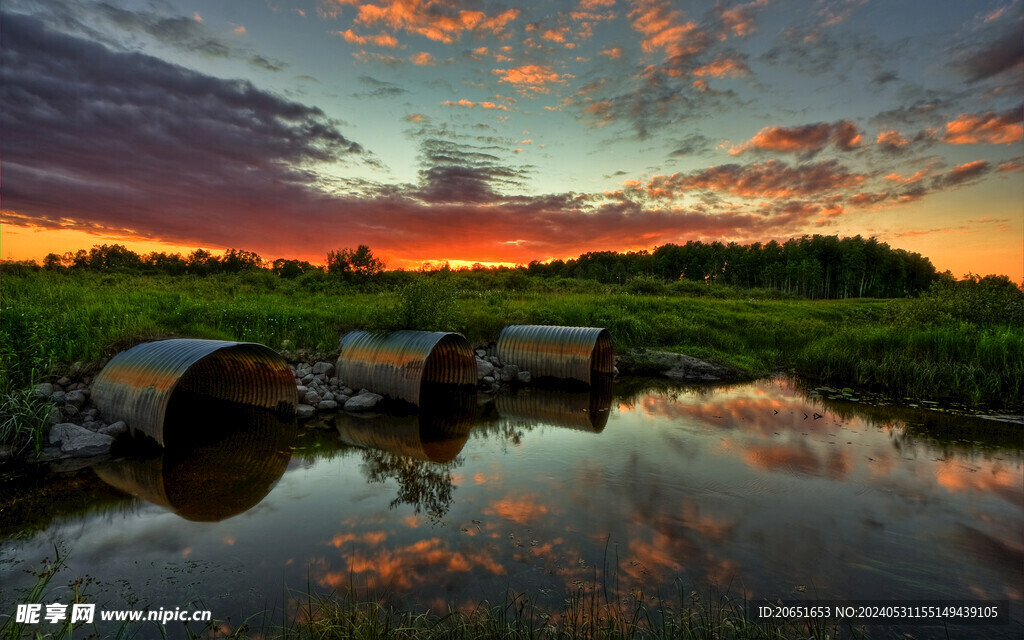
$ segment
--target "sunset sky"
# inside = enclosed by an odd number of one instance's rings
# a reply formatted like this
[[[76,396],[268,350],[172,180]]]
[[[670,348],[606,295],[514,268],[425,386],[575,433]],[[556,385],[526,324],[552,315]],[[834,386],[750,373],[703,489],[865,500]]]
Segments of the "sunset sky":
[[[5,0],[0,18],[0,211],[0,258],[24,260],[115,241],[141,252],[236,248],[321,263],[328,250],[368,243],[392,267],[416,266],[423,261],[524,263],[598,250],[632,250],[691,240],[753,242],[811,234],[868,235],[929,257],[939,270],[1024,276],[1024,123],[1024,2],[976,1],[755,0],[740,3],[595,0],[519,3],[484,0],[149,0]]]

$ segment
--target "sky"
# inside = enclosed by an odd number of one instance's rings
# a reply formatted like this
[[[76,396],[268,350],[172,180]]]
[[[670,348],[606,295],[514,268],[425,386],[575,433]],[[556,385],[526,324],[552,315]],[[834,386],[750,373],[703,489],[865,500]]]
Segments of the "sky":
[[[27,260],[115,241],[140,252],[245,249],[267,258],[299,258],[322,264],[328,250],[367,244],[394,269],[438,262],[508,264],[572,257],[588,251],[647,249],[692,240],[750,243],[810,235],[869,236],[929,257],[940,271],[1024,277],[1024,69],[1022,0],[973,1],[755,0],[740,3],[597,0],[515,3],[480,0],[145,0],[4,0],[0,21],[0,258]]]

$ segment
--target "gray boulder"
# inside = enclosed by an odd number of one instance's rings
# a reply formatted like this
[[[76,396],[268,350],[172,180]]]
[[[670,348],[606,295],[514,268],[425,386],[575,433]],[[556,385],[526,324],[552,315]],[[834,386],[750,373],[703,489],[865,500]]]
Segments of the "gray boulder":
[[[487,354],[487,353],[486,349],[482,348],[476,348],[475,351],[476,356],[480,358],[484,358]]]
[[[326,362],[321,361],[315,364],[312,369],[312,373],[315,375],[323,375],[326,377],[330,377],[333,373],[335,368],[333,364]]]
[[[310,390],[305,395],[303,401],[306,404],[313,406],[315,406],[322,401],[321,397],[317,392]]]
[[[479,380],[491,375],[494,371],[494,365],[491,363],[479,357],[476,358],[477,370],[477,379]]]
[[[301,379],[301,380],[303,384],[308,384],[315,379],[313,374],[311,373],[305,373]]]
[[[77,409],[83,406],[87,400],[87,393],[81,390],[74,390],[65,394],[64,399],[65,403],[73,406]]]
[[[53,395],[55,390],[53,384],[49,383],[42,383],[35,385],[34,390],[35,394],[40,397],[47,398]]]
[[[98,433],[116,438],[128,433],[128,427],[124,421],[118,421],[114,423],[98,429]]]
[[[337,409],[338,404],[335,400],[331,399],[332,400],[323,400],[318,403],[317,409],[322,411],[326,410],[329,411]]]
[[[516,378],[519,372],[518,366],[513,364],[507,364],[500,370],[500,378],[502,382],[509,382]]]
[[[343,408],[347,411],[351,411],[356,412],[369,410],[375,407],[384,398],[380,395],[364,390],[357,395],[350,398],[345,403]]]
[[[300,419],[304,419],[312,417],[316,413],[316,409],[314,407],[307,404],[297,404],[296,407],[296,417]]]
[[[84,457],[104,454],[108,452],[113,441],[111,436],[90,431],[83,427],[70,423],[60,423],[51,428],[49,438],[50,444],[58,445],[62,454],[71,457]]]
[[[528,384],[532,381],[532,377],[530,371],[521,371],[517,373],[516,378],[519,383],[524,384]]]
[[[482,382],[488,385],[493,384],[496,380],[494,376],[489,375],[482,378]]]

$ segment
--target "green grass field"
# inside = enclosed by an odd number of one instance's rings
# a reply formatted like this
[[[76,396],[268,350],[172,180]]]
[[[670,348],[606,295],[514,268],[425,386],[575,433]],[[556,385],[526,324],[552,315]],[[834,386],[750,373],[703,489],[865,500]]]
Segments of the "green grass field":
[[[782,297],[776,292],[682,282],[666,284],[640,279],[618,286],[578,280],[549,280],[512,273],[508,277],[404,274],[356,285],[317,272],[289,280],[259,271],[201,277],[31,271],[5,273],[0,288],[0,390],[8,392],[41,380],[73,362],[100,360],[141,341],[174,336],[254,341],[279,349],[336,352],[340,334],[355,329],[383,330],[402,328],[458,330],[476,344],[494,340],[505,325],[525,323],[607,327],[618,350],[643,347],[673,350],[730,365],[751,377],[785,370],[827,384],[872,389],[899,398],[945,400],[1006,410],[1021,408],[1024,383],[1024,326],[973,317],[936,298],[817,300]]]

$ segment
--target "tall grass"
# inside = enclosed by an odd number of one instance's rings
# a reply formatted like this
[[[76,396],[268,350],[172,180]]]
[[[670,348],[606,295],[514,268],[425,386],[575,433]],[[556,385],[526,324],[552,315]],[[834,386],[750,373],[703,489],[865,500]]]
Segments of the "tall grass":
[[[264,273],[193,277],[111,275],[43,272],[5,275],[0,293],[0,391],[9,391],[78,360],[100,360],[140,341],[175,336],[255,341],[273,347],[336,352],[339,336],[348,330],[414,328],[458,330],[476,344],[495,340],[504,325],[526,323],[607,327],[618,350],[640,347],[669,349],[729,365],[744,375],[759,376],[784,369],[827,384],[866,387],[898,397],[932,397],[1015,410],[1024,403],[1024,326],[999,321],[1002,316],[931,313],[938,297],[911,300],[803,300],[765,291],[686,282],[667,285],[636,278],[621,286],[574,280],[563,283],[512,273],[494,288],[457,276],[406,274],[359,287],[317,272],[286,280]]]

